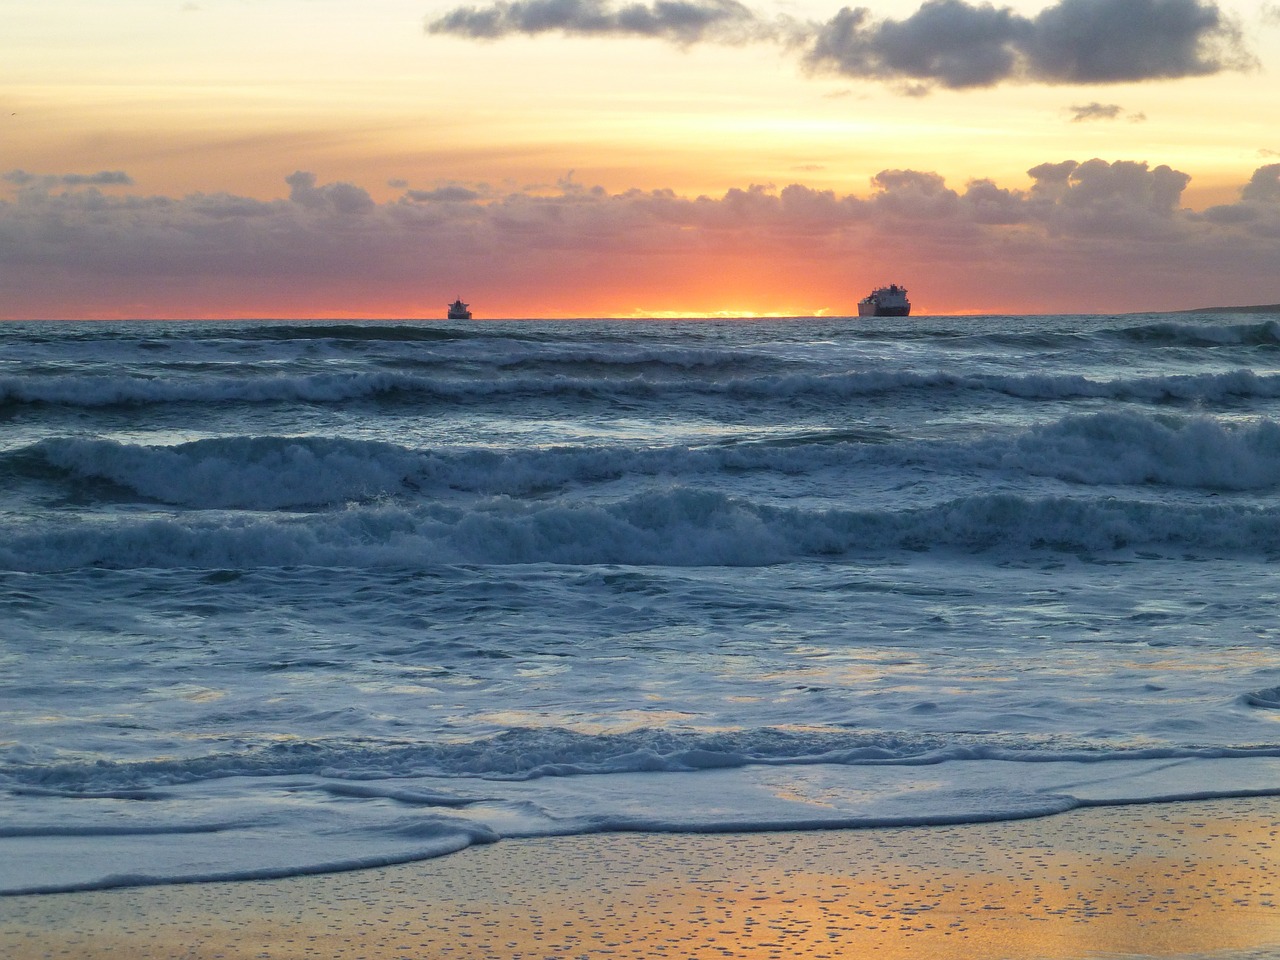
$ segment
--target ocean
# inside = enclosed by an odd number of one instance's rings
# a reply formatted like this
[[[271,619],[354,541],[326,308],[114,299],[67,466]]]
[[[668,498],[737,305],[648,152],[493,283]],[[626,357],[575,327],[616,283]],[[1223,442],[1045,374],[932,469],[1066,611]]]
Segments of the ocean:
[[[0,894],[36,893],[336,871],[437,857],[513,837],[848,828],[1038,818],[1082,806],[1280,793],[1280,315],[1211,313],[1167,315],[690,321],[7,322],[0,333]]]

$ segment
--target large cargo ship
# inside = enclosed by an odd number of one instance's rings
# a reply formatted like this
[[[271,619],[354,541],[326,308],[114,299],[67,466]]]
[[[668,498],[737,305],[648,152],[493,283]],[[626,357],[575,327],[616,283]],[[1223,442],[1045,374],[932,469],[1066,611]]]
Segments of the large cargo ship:
[[[906,296],[907,292],[906,288],[895,284],[874,289],[869,295],[858,302],[858,316],[863,317],[869,316],[884,317],[904,317],[910,315],[910,303]]]
[[[448,306],[448,310],[447,319],[453,320],[457,319],[472,320],[472,314],[467,303],[462,302],[459,297],[453,303]]]

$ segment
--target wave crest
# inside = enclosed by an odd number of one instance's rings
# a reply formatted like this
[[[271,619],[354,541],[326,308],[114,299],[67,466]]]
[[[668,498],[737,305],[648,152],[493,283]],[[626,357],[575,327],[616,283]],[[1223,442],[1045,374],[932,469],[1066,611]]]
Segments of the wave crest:
[[[376,503],[331,512],[285,517],[232,515],[128,518],[90,524],[28,521],[8,531],[0,550],[0,569],[35,571],[90,567],[248,568],[294,566],[421,568],[437,564],[611,564],[685,566],[759,566],[796,560],[882,555],[887,552],[939,549],[963,551],[1105,553],[1131,548],[1176,547],[1181,550],[1272,555],[1280,542],[1280,509],[1228,504],[1188,506],[1111,498],[1098,501],[1065,497],[1030,498],[1012,494],[970,496],[931,506],[900,510],[779,507],[706,490],[678,487],[644,492],[609,503],[523,502],[500,497],[463,507],[437,503],[407,507]]]
[[[1084,484],[1148,484],[1216,490],[1251,490],[1272,488],[1280,482],[1280,424],[1267,420],[1245,423],[1224,422],[1206,417],[1189,418],[1121,412],[1068,418],[1032,429],[1017,439],[1012,451],[1001,458],[1003,463],[1035,474],[1053,476]]]

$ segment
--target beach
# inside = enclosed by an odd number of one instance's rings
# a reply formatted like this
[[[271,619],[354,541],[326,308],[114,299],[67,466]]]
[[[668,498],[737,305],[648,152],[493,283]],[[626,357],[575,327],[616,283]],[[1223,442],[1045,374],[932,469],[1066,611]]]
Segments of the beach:
[[[540,958],[755,958],[926,957],[948,960],[1114,957],[1271,957],[1280,952],[1280,887],[1273,855],[1280,838],[1280,800],[1256,798],[1082,809],[1051,817],[1000,823],[862,830],[702,835],[622,834],[502,841],[458,855],[395,867],[279,880],[157,886],[73,894],[0,898],[0,953],[11,960],[46,958],[221,958],[225,960],[312,958]]]

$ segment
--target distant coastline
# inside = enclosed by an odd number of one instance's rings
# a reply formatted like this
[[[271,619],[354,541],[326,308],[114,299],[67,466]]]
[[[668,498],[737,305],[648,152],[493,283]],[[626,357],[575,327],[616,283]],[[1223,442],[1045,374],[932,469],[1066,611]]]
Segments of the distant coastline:
[[[1267,313],[1280,312],[1280,304],[1268,304],[1267,305],[1223,306],[1206,307],[1188,310],[1172,311],[1180,314],[1202,313]]]

